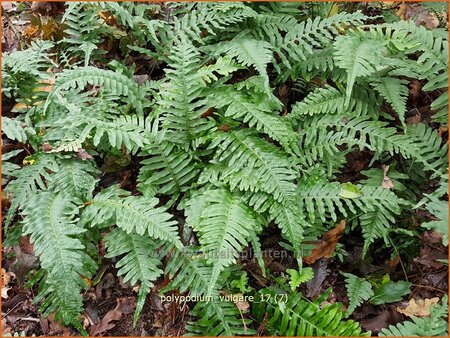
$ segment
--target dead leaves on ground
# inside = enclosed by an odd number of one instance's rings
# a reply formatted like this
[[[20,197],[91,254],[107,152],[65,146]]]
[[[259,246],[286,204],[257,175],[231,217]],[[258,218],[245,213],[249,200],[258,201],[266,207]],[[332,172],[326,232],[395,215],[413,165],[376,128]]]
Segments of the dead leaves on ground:
[[[108,312],[107,313],[98,324],[93,325],[89,331],[90,336],[96,336],[101,335],[115,327],[117,324],[116,322],[120,320],[125,315],[132,314],[136,306],[135,297],[124,297],[122,298],[118,298],[116,307]]]
[[[438,304],[439,300],[438,296],[430,299],[417,299],[419,300],[411,299],[406,308],[396,308],[397,311],[407,316],[412,317],[426,317],[430,316],[430,310],[432,306]]]
[[[303,258],[303,261],[308,264],[312,264],[321,258],[330,258],[334,251],[339,240],[342,236],[346,226],[346,221],[342,220],[336,227],[327,232],[323,234],[322,238],[318,242],[310,255]]]
[[[422,25],[429,29],[433,29],[439,27],[440,21],[437,14],[425,7],[419,4],[404,2],[402,2],[397,9],[396,14],[401,19],[406,21],[409,20],[414,20],[417,25]],[[447,19],[444,17],[445,21]]]

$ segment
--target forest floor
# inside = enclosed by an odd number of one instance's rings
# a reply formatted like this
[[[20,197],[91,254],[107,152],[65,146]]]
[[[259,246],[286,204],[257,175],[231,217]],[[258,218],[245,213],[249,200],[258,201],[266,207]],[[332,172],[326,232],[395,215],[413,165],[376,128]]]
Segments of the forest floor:
[[[448,248],[442,245],[442,237],[433,231],[425,231],[416,245],[418,256],[407,263],[402,261],[399,255],[391,256],[375,255],[366,262],[361,261],[362,239],[355,234],[341,238],[338,242],[347,253],[342,261],[320,258],[312,266],[315,273],[314,278],[299,289],[311,299],[328,288],[333,285],[333,293],[329,299],[347,303],[344,280],[338,271],[355,272],[360,275],[377,274],[381,276],[388,274],[394,279],[399,278],[412,282],[411,298],[422,299],[440,298],[448,292],[448,267],[442,260],[448,259]],[[158,280],[148,298],[137,325],[132,329],[133,313],[136,303],[137,293],[116,274],[113,260],[104,258],[100,273],[92,281],[92,286],[84,295],[85,304],[84,323],[90,335],[129,336],[181,336],[189,318],[189,304],[184,305],[174,302],[163,305],[156,292],[168,283],[163,277]],[[19,245],[9,246],[3,242],[2,255],[2,335],[20,333],[29,336],[74,335],[72,329],[59,325],[52,317],[44,318],[38,311],[38,306],[32,303],[37,291],[35,287],[27,288],[25,282],[30,271],[37,267],[38,261],[28,237],[21,237]],[[60,23],[64,3],[32,3],[2,2],[3,16],[3,30],[2,41],[3,53],[18,49],[35,39],[60,39],[62,34]],[[397,302],[376,307],[365,303],[352,314],[352,318],[358,321],[364,329],[376,334],[383,328],[406,319],[397,309],[406,306],[407,302]],[[266,253],[276,250],[282,253],[278,259],[269,254],[265,255],[266,265],[274,276],[279,276],[288,268],[294,267],[295,261],[288,251],[279,246],[281,235],[275,227],[266,231],[262,239],[262,250]],[[429,118],[430,97],[418,97],[418,89],[413,86],[410,93],[407,122],[412,124]],[[399,5],[392,8],[392,15],[398,15],[405,19],[418,20],[430,27],[434,26],[436,18],[416,5]],[[349,155],[347,166],[340,178],[343,182],[358,180],[362,169],[366,167],[370,159],[364,157],[364,151]],[[106,187],[109,181],[119,182],[123,186],[136,185],[136,171],[131,163],[117,173],[104,175],[102,181]],[[241,262],[248,274],[251,285],[265,286],[267,282],[255,261],[242,255]],[[295,93],[287,82],[276,94],[283,101],[289,101]],[[2,108],[3,115],[9,116],[13,104],[4,100]],[[412,212],[412,217],[422,218],[427,217],[421,210]],[[138,64],[137,75],[146,76],[144,67],[139,68],[139,60],[134,60]],[[2,213],[7,211],[8,203],[2,202]],[[12,147],[4,138],[2,147]],[[114,58],[114,46],[111,46],[110,58]],[[158,77],[158,69],[154,69],[153,76]],[[442,130],[443,136],[447,137],[447,130]]]

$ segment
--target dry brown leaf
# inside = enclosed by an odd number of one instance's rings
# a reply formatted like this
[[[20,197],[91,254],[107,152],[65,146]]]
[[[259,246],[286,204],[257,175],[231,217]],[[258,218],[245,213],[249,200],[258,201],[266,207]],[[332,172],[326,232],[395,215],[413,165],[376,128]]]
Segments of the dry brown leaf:
[[[303,258],[303,261],[308,264],[312,264],[316,261],[321,258],[329,258],[333,253],[336,247],[338,241],[341,237],[345,229],[346,221],[342,220],[336,227],[327,232],[323,235],[321,240],[319,240],[315,247],[310,255]]]
[[[410,87],[409,92],[411,100],[412,106],[416,106],[418,102],[420,90],[421,90],[421,85],[420,81],[416,80],[412,80],[410,84]]]
[[[27,236],[21,236],[19,240],[19,245],[22,252],[30,255],[34,255],[34,245],[30,242],[30,238]]]
[[[405,15],[407,8],[408,5],[404,2],[400,4],[398,10],[397,9],[396,14],[401,20],[405,20]]]
[[[2,286],[1,293],[1,298],[4,299],[8,299],[9,297],[9,296],[7,292],[12,288],[8,287]]]
[[[430,309],[431,307],[439,302],[439,298],[437,297],[433,297],[435,298],[427,299],[417,299],[419,300],[411,299],[409,302],[407,307],[403,309],[396,307],[396,310],[401,313],[407,316],[412,317],[426,317],[430,316]]]
[[[96,325],[92,326],[92,327],[90,331],[90,336],[95,336],[100,335],[109,330],[115,327],[116,323],[111,323],[114,321],[120,320],[121,319],[123,315],[122,311],[121,311],[116,308],[107,313],[102,319],[100,323]]]
[[[421,121],[421,115],[418,111],[418,113],[414,115],[407,118],[406,120],[406,124],[410,126],[412,125],[419,124]]]
[[[390,189],[394,188],[394,185],[392,181],[387,175],[387,173],[389,169],[389,165],[382,165],[383,173],[383,180],[381,184],[382,187],[386,189]]]

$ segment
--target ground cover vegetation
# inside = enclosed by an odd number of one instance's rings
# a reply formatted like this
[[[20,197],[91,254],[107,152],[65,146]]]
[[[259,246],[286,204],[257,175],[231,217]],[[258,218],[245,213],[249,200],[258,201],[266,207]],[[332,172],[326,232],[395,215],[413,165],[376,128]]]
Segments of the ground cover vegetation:
[[[7,334],[137,335],[414,336],[447,335],[448,157],[448,52],[447,9],[444,3],[196,3],[70,2],[60,3],[11,3],[3,6],[2,97],[3,327]],[[164,301],[174,296],[188,301]]]

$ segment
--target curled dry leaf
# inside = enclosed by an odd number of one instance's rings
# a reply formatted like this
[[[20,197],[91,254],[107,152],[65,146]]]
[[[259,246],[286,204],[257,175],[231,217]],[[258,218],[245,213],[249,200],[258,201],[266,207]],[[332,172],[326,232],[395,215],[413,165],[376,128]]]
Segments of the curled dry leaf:
[[[315,247],[310,255],[303,258],[303,261],[308,264],[312,264],[321,258],[329,258],[333,253],[336,247],[338,241],[341,237],[345,229],[346,221],[342,220],[336,227],[327,232],[323,235],[321,240],[319,240]]]
[[[397,311],[407,316],[412,317],[426,317],[430,316],[430,309],[431,307],[439,302],[439,298],[437,297],[433,297],[435,298],[427,299],[417,299],[419,300],[411,299],[409,302],[406,308],[402,309],[397,307],[396,308]]]
[[[383,180],[381,184],[382,187],[386,189],[390,189],[394,188],[394,185],[392,181],[387,175],[387,173],[389,169],[389,165],[382,165],[383,173]]]

